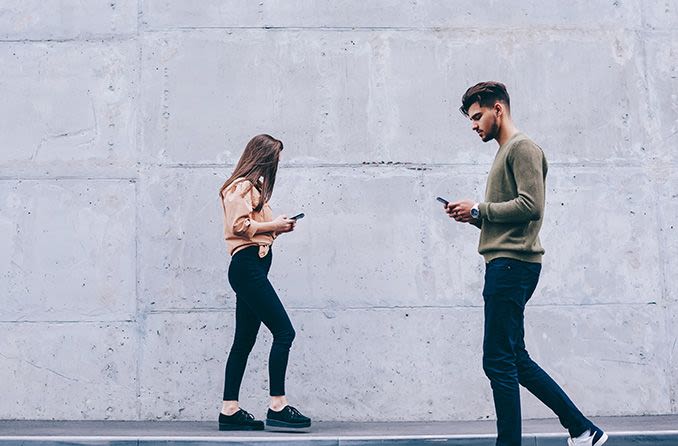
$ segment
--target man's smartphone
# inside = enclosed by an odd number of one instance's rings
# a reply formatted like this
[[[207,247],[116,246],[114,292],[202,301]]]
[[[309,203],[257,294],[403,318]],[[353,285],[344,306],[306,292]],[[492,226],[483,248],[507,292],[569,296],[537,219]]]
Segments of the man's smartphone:
[[[450,203],[446,200],[440,197],[437,197],[436,200],[442,203],[446,206]]]
[[[295,220],[295,221],[300,219],[304,217],[305,215],[304,213],[300,213],[294,216],[290,217],[290,219]]]

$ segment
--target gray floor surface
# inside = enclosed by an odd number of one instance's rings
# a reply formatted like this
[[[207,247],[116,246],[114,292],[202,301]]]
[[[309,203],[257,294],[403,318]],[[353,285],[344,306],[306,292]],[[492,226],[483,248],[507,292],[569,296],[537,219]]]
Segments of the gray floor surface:
[[[114,445],[119,446],[180,444],[184,445],[223,444],[261,445],[280,444],[336,446],[343,445],[459,445],[488,446],[494,444],[495,425],[493,421],[381,422],[316,422],[309,433],[284,434],[264,431],[254,432],[218,432],[216,422],[152,421],[6,421],[0,421],[0,445]],[[678,415],[667,416],[611,417],[594,418],[593,420],[611,436],[606,446],[623,445],[678,445]],[[523,426],[524,446],[566,445],[567,434],[556,419],[524,420]]]

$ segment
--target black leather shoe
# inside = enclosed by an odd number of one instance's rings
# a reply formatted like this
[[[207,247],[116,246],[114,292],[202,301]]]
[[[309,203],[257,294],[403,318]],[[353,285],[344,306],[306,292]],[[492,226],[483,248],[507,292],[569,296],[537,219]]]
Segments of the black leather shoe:
[[[256,420],[253,415],[240,408],[237,412],[229,416],[222,413],[219,414],[219,431],[240,430],[264,430],[264,422],[260,420]]]
[[[280,411],[274,411],[269,408],[267,413],[266,426],[267,430],[286,432],[308,432],[311,425],[311,419],[303,415],[294,407],[287,405]]]

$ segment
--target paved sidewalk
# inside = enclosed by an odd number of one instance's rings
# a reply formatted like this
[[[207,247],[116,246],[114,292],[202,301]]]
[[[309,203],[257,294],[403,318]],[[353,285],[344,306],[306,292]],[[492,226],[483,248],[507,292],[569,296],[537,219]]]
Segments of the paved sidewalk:
[[[400,446],[421,445],[439,446],[443,445],[494,446],[494,421],[368,423],[358,422],[316,422],[310,433],[287,434],[268,432],[218,432],[216,422],[146,422],[124,421],[0,421],[0,446],[38,446],[90,445],[113,446],[168,446],[172,445],[191,446],[214,446],[218,444],[250,446],[282,445],[319,446],[329,446],[396,445]],[[594,418],[594,422],[606,430],[611,437],[606,446],[632,445],[637,446],[678,446],[678,415],[663,416]],[[525,420],[523,445],[536,446],[565,446],[567,435],[556,419]]]

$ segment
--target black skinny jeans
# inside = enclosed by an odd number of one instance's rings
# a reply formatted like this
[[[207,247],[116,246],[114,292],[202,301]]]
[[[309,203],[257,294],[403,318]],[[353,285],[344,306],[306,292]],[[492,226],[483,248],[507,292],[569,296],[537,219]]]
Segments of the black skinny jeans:
[[[248,357],[254,345],[261,322],[272,332],[273,340],[268,363],[270,391],[271,396],[285,396],[285,376],[288,362],[289,350],[295,336],[295,331],[281,302],[267,277],[272,262],[272,249],[263,259],[258,256],[259,246],[252,246],[239,251],[232,257],[228,273],[229,283],[236,293],[235,334],[233,344],[226,364],[223,400],[237,400]]]
[[[483,292],[485,317],[483,351],[483,368],[491,383],[497,419],[497,446],[521,446],[521,414],[519,384],[523,386],[545,404],[558,416],[561,423],[569,432],[571,436],[578,436],[594,425],[584,416],[554,380],[531,359],[525,347],[524,338],[524,313],[525,305],[535,291],[542,265],[535,263],[529,263],[507,258],[498,258],[486,264],[485,283]]]

